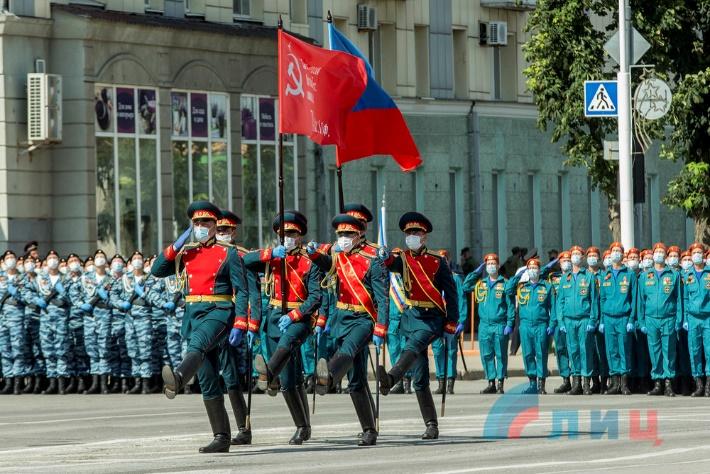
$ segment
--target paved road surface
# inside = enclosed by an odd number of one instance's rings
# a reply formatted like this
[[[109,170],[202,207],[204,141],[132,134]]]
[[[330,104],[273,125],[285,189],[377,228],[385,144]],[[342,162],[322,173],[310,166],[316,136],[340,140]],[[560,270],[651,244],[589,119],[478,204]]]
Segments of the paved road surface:
[[[456,384],[456,395],[447,397],[446,417],[440,420],[441,438],[431,443],[418,440],[423,428],[414,395],[392,395],[382,398],[381,436],[376,447],[358,448],[354,439],[359,429],[348,395],[319,396],[313,423],[314,440],[298,448],[286,444],[294,429],[282,398],[254,396],[254,445],[219,455],[201,455],[196,449],[211,438],[200,396],[180,396],[171,402],[161,395],[141,396],[0,396],[0,472],[139,472],[184,471],[284,473],[317,472],[329,473],[378,472],[580,472],[584,471],[633,472],[710,472],[710,399],[693,399],[689,397],[607,396],[576,397],[555,395],[537,396],[479,396],[483,381],[462,381]],[[657,410],[657,437],[650,434],[648,410]],[[508,387],[524,383],[523,378],[509,380]],[[504,434],[520,435],[515,439],[505,439]],[[564,432],[560,439],[553,436],[560,431]],[[630,428],[636,418],[637,429]],[[550,380],[552,386],[560,379]]]

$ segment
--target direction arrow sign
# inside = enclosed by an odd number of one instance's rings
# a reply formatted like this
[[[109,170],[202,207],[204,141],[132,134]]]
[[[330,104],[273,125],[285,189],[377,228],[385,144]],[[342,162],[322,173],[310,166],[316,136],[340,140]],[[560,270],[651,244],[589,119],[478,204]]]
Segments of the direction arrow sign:
[[[585,108],[585,117],[618,117],[618,90],[617,81],[613,80],[607,81],[585,81],[584,86]]]
[[[646,39],[634,28],[632,28],[632,55],[630,64],[636,64],[647,51],[650,47],[650,45]],[[604,44],[604,49],[615,62],[619,65],[619,36],[618,31]]]

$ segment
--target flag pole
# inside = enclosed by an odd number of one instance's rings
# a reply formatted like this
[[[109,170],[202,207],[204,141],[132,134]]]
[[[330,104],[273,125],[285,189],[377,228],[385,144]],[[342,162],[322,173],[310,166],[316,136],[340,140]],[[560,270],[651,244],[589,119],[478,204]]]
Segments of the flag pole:
[[[342,177],[342,167],[339,163],[338,154],[338,148],[336,145],[336,159],[337,169],[336,167],[338,186],[339,208],[339,213],[344,213],[344,195]],[[327,23],[332,25],[333,19],[330,9],[328,10],[327,15]]]
[[[279,133],[278,145],[279,149],[278,168],[278,193],[279,225],[279,236],[281,245],[285,245],[285,237],[284,182],[283,151],[283,135],[280,128]],[[281,294],[281,311],[282,315],[288,312],[287,302],[286,265],[286,257],[280,266],[280,274],[281,282],[280,286]],[[283,29],[283,23],[281,15],[279,15],[278,25],[279,33],[279,43]],[[282,75],[279,74],[279,81]]]

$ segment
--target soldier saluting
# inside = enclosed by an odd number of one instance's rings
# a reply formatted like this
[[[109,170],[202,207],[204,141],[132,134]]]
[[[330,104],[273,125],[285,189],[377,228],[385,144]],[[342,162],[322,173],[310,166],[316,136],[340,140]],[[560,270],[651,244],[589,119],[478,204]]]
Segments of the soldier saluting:
[[[384,248],[381,252],[390,271],[402,274],[406,296],[406,308],[402,316],[401,328],[406,340],[403,350],[399,359],[388,373],[382,365],[377,368],[381,394],[387,395],[391,387],[395,385],[410,368],[413,374],[413,385],[426,427],[421,439],[437,439],[439,434],[437,415],[429,385],[428,346],[445,333],[449,344],[455,344],[455,337],[458,315],[458,303],[457,290],[449,267],[444,258],[436,253],[428,251],[426,247],[427,236],[433,229],[431,222],[422,214],[415,212],[408,212],[401,217],[399,226],[406,236],[407,251],[394,251],[388,256]]]
[[[231,432],[219,378],[219,346],[227,337],[235,319],[246,321],[248,292],[245,281],[243,263],[234,246],[216,241],[215,237],[217,221],[221,218],[221,211],[209,201],[196,201],[189,206],[187,214],[192,221],[192,226],[182,234],[174,244],[166,248],[158,257],[151,270],[153,275],[163,278],[184,273],[181,283],[184,287],[186,306],[181,334],[188,340],[186,356],[177,368],[163,367],[162,375],[165,395],[170,399],[174,397],[197,372],[205,406],[214,436],[213,442],[199,450],[204,453],[229,452]],[[197,242],[185,245],[192,231]]]

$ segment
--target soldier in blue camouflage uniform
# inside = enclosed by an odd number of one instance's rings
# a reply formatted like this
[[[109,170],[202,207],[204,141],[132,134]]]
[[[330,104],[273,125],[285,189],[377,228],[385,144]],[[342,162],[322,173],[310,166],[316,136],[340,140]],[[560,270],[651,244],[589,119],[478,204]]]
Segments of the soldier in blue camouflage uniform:
[[[151,366],[152,378],[155,379],[159,376],[164,365],[170,365],[167,350],[167,336],[168,312],[174,311],[174,303],[168,300],[162,301],[155,301],[154,294],[160,293],[164,300],[166,291],[164,279],[155,277],[149,274],[155,256],[145,260],[143,268],[143,273],[148,275],[147,285],[151,290],[147,297],[151,307],[152,331],[152,347]],[[158,385],[153,385],[153,391],[158,391]]]
[[[127,273],[125,261],[121,255],[115,255],[111,260],[111,287],[109,291],[109,303],[112,309],[111,318],[111,327],[109,339],[109,347],[111,383],[110,389],[111,393],[128,393],[129,389],[129,379],[132,374],[132,361],[129,355],[126,340],[126,311],[116,306],[111,295],[123,289],[123,274]]]
[[[167,326],[167,349],[169,360],[169,364],[174,370],[181,362],[187,346],[187,341],[183,339],[180,332],[185,311],[185,301],[184,296],[178,285],[175,275],[171,275],[163,280],[165,291],[165,302],[171,302],[176,306],[173,310],[167,312],[168,321]],[[188,390],[188,385],[184,390]]]
[[[82,271],[81,259],[77,255],[72,253],[67,257],[66,268],[66,275],[63,282],[70,300],[68,331],[69,329],[69,350],[70,356],[69,365],[69,369],[71,376],[71,381],[66,390],[67,393],[83,393],[86,389],[84,382],[84,378],[89,372],[89,362],[85,345],[84,334],[84,324],[87,314],[80,306],[75,303],[75,299],[72,296],[76,294],[75,287],[80,286],[80,279]]]
[[[22,393],[22,383],[24,378],[32,374],[32,357],[28,340],[25,319],[25,307],[21,295],[24,268],[22,260],[17,258],[13,251],[7,251],[3,260],[5,267],[4,275],[7,282],[7,299],[5,299],[1,309],[5,322],[9,329],[10,341],[12,353],[13,365],[11,373],[14,378],[12,387],[5,386],[2,393],[9,393],[11,388],[13,393],[18,395]],[[32,390],[33,386],[29,383],[28,387]]]
[[[151,393],[150,381],[152,373],[151,361],[153,340],[152,335],[152,321],[151,306],[147,297],[151,290],[152,283],[144,272],[144,264],[143,255],[137,250],[131,257],[133,271],[122,276],[118,284],[113,285],[111,293],[111,303],[115,308],[125,312],[125,335],[126,347],[132,363],[131,372],[136,382],[128,394]]]
[[[58,270],[59,262],[59,255],[52,249],[45,259],[47,268],[46,273],[39,274],[30,285],[24,287],[24,297],[26,301],[32,302],[42,310],[40,318],[40,333],[41,347],[46,366],[46,374],[49,380],[49,385],[43,394],[64,394],[66,389],[66,382],[69,375],[68,362],[69,358],[68,317],[69,298],[61,276]]]
[[[12,251],[6,251],[3,256],[2,267],[0,274],[0,371],[4,382],[3,386],[0,390],[0,394],[8,394],[12,392],[15,376],[13,372],[14,361],[13,356],[11,336],[11,324],[14,323],[7,318],[7,312],[3,310],[6,303],[12,296],[7,290],[12,283],[8,277],[8,271],[12,271],[13,275],[12,280],[16,277],[15,271],[16,257]],[[6,263],[12,261],[12,269]],[[21,319],[19,324],[22,324]]]
[[[20,291],[20,298],[24,305],[25,313],[24,315],[26,343],[29,349],[29,355],[31,359],[31,363],[30,378],[22,393],[33,393],[37,394],[41,392],[45,370],[45,364],[40,343],[40,308],[31,300],[27,300],[27,295],[34,300],[34,296],[25,289],[33,286],[36,276],[39,271],[39,261],[29,255],[24,258],[24,267],[25,271],[19,285]]]

